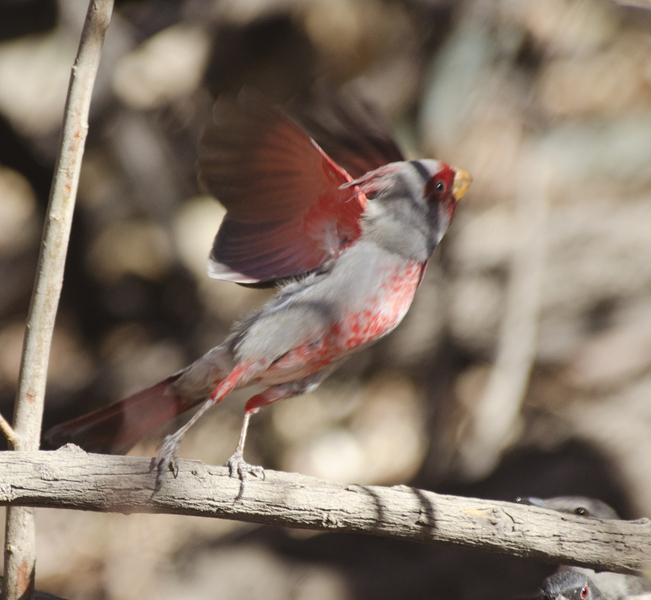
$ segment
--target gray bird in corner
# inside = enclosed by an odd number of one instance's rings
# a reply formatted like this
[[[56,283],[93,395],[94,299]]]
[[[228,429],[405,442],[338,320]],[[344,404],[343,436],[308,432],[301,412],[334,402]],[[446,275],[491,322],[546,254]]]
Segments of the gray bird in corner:
[[[646,577],[608,572],[596,572],[591,569],[580,567],[562,565],[555,574],[546,579],[543,588],[543,598],[575,598],[579,600],[602,597],[606,600],[619,600],[626,597],[651,592],[651,583]],[[587,518],[614,519],[620,518],[613,508],[601,500],[577,496],[563,496],[546,499],[531,497],[517,498],[516,502],[571,514],[579,515]],[[568,595],[573,588],[568,587],[562,592],[548,596],[546,590],[557,590],[564,585],[569,586],[581,581],[580,576],[591,585],[587,587],[587,595]]]
[[[576,496],[560,496],[555,498],[544,499],[533,497],[516,498],[516,502],[548,509],[569,514],[574,514],[582,516],[604,519],[621,519],[612,507],[606,503],[598,499]]]
[[[583,573],[572,571],[566,571],[564,572],[558,572],[550,576],[545,580],[541,589],[541,598],[544,600],[606,600],[606,598],[592,580],[588,576]]]

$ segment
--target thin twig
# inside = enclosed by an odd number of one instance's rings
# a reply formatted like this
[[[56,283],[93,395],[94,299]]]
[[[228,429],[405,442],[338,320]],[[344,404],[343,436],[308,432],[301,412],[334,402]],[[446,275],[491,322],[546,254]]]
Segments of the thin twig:
[[[13,429],[7,420],[0,413],[0,429],[7,439],[14,447],[18,445],[19,442],[18,437]]]
[[[404,486],[386,487],[353,485],[326,481],[291,473],[267,471],[265,480],[251,479],[242,498],[238,499],[240,480],[230,477],[228,468],[211,466],[195,460],[180,460],[178,478],[168,474],[159,493],[153,493],[156,476],[150,469],[150,458],[87,454],[76,446],[69,445],[55,452],[19,453],[0,452],[0,505],[6,504],[107,512],[180,514],[222,518],[305,529],[361,533],[427,543],[447,543],[556,563],[581,565],[601,570],[633,572],[651,564],[651,521],[645,519],[634,521],[604,520],[577,516],[514,503],[448,496]]]
[[[49,353],[54,325],[61,289],[70,231],[88,125],[88,115],[92,91],[100,59],[105,34],[112,14],[113,0],[92,0],[89,6],[76,59],[72,71],[64,115],[60,152],[51,189],[36,277],[25,335],[14,417],[14,428],[17,439],[11,444],[16,451],[36,451],[39,447]],[[33,509],[11,507],[6,514],[4,600],[28,600],[33,595],[35,555],[35,537]]]

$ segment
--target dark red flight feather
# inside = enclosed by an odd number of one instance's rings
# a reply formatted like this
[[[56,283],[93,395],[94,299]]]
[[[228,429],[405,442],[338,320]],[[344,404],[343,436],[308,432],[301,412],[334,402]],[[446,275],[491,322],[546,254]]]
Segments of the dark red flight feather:
[[[356,186],[340,187],[353,179],[344,170],[333,162],[307,134],[279,111],[269,106],[250,89],[244,89],[235,102],[220,98],[215,107],[214,123],[205,129],[200,140],[198,166],[200,183],[227,208],[227,214],[214,242],[209,273],[213,277],[243,283],[265,282],[303,274],[317,269],[357,239],[360,234],[360,219],[367,200]]]

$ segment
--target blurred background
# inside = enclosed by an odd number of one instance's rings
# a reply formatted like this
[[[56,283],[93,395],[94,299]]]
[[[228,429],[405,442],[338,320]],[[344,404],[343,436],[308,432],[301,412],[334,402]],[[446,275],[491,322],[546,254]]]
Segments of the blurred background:
[[[196,141],[216,96],[251,83],[275,103],[285,103],[325,75],[338,85],[362,78],[366,93],[385,111],[408,158],[435,157],[471,171],[475,180],[429,270],[407,318],[391,336],[353,358],[314,393],[270,407],[254,418],[246,451],[249,462],[329,479],[367,484],[406,484],[441,492],[506,500],[525,495],[581,494],[605,499],[626,518],[651,517],[651,12],[599,0],[148,0],[117,3],[97,81],[64,285],[50,363],[44,428],[118,399],[169,375],[221,341],[234,321],[261,304],[267,293],[207,279],[206,259],[224,210],[215,200],[201,195],[195,180]],[[533,594],[554,566],[471,551],[340,534],[313,534],[218,520],[152,515],[121,515],[38,510],[37,588],[71,599],[255,599],[368,600],[431,598],[521,598]],[[11,419],[23,335],[69,76],[87,6],[86,0],[2,0],[0,16],[0,413]],[[188,433],[180,450],[183,456],[221,465],[235,449],[245,395],[233,395]],[[155,455],[161,432],[132,450],[137,455]]]

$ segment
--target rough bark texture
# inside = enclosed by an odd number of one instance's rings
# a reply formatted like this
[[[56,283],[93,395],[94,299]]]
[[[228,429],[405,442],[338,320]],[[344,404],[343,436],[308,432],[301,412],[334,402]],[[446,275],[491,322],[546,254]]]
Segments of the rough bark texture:
[[[156,474],[150,470],[150,459],[87,454],[73,445],[55,452],[0,452],[0,505],[15,505],[129,513],[154,512],[214,517],[308,529],[356,532],[426,542],[444,542],[556,563],[573,564],[604,570],[634,572],[651,563],[651,520],[626,521],[590,519],[512,503],[441,495],[405,486],[385,487],[350,485],[324,481],[295,474],[267,471],[265,481],[252,480],[240,500],[236,500],[240,481],[229,477],[227,468],[207,465],[199,461],[181,460],[177,479],[169,473],[159,494],[152,493]]]

